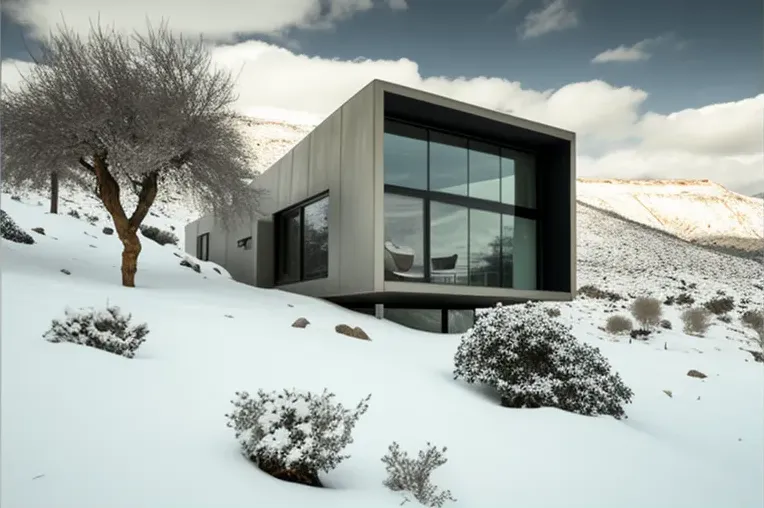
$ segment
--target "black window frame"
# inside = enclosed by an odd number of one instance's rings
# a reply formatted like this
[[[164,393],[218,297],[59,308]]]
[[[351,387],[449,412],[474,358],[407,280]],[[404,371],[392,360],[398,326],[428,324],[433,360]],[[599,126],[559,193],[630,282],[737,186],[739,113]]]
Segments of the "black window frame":
[[[210,234],[209,232],[197,235],[197,239],[196,256],[198,260],[205,261],[209,261],[209,249],[210,241],[209,243]]]
[[[329,264],[327,255],[327,269],[325,275],[306,277],[304,264],[305,244],[305,208],[324,199],[329,199],[329,192],[325,191],[300,202],[273,214],[274,250],[274,283],[276,286],[329,278]],[[299,211],[299,248],[298,252],[299,258],[299,268],[297,277],[287,278],[282,278],[282,267],[283,263],[281,245],[282,227],[281,229],[282,219],[284,216],[293,214],[295,211]]]
[[[543,228],[542,214],[543,204],[540,190],[541,176],[536,165],[533,166],[536,173],[535,184],[535,209],[501,202],[503,180],[501,170],[499,176],[499,201],[493,201],[480,198],[429,190],[431,165],[430,160],[430,140],[432,132],[459,136],[467,140],[467,149],[469,150],[471,143],[489,144],[499,149],[499,154],[505,149],[532,155],[537,163],[539,154],[530,150],[504,144],[492,140],[430,126],[386,115],[385,120],[385,131],[389,122],[405,124],[426,130],[427,156],[426,181],[428,186],[427,190],[405,187],[392,184],[384,184],[384,193],[404,196],[421,199],[424,208],[423,219],[423,237],[424,278],[417,282],[431,283],[431,201],[464,207],[468,210],[467,233],[467,260],[469,268],[470,242],[470,210],[474,209],[497,213],[502,216],[500,223],[500,235],[504,228],[503,215],[509,215],[535,221],[536,227],[536,290],[542,290],[543,286],[542,242]],[[504,281],[504,264],[499,262],[499,280]],[[469,195],[470,174],[468,158],[467,183]],[[500,242],[500,256],[503,260],[503,242]],[[497,289],[514,289],[500,285]]]

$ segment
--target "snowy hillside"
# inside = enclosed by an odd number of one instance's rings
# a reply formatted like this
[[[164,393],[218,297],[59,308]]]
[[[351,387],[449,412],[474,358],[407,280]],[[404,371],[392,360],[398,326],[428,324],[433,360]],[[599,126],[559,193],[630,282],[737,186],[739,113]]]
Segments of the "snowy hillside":
[[[754,361],[754,334],[738,322],[743,309],[764,307],[761,264],[713,252],[582,206],[579,215],[579,284],[591,283],[624,295],[624,302],[583,299],[560,305],[561,320],[572,325],[577,339],[598,346],[636,394],[624,420],[580,416],[554,409],[509,409],[500,407],[492,393],[452,380],[453,358],[460,337],[424,333],[358,314],[319,300],[236,284],[212,264],[201,263],[200,274],[179,264],[184,255],[174,246],[161,247],[144,237],[136,289],[121,288],[118,265],[121,247],[115,236],[101,232],[109,224],[96,202],[72,193],[57,217],[46,213],[45,197],[25,192],[18,202],[3,192],[2,207],[25,230],[42,227],[45,235],[34,233],[34,246],[2,241],[2,406],[0,506],[12,508],[243,507],[247,506],[396,507],[402,496],[383,488],[384,468],[380,459],[393,439],[414,453],[429,441],[448,448],[448,462],[434,473],[434,481],[457,497],[456,507],[512,506],[631,507],[761,507],[764,500],[764,365]],[[274,480],[251,465],[241,454],[224,417],[236,390],[278,390],[293,387],[318,391],[327,387],[349,407],[371,392],[370,408],[357,424],[348,459],[322,479],[327,488],[310,488]],[[663,298],[687,290],[701,302],[723,291],[738,302],[730,323],[715,321],[705,338],[684,335],[677,305],[663,308],[674,330],[660,330],[644,341],[602,332],[606,317],[638,295],[651,294]],[[66,307],[100,306],[116,303],[150,328],[146,343],[131,360],[86,347],[46,342],[41,336]],[[189,214],[177,200],[159,203],[147,222],[180,234]],[[333,330],[339,322],[362,327],[372,339],[369,343],[340,335]],[[311,320],[306,330],[289,326],[299,316]],[[686,376],[690,368],[709,375],[704,380]],[[80,219],[66,215],[69,209],[80,209]]]
[[[580,202],[606,211],[613,212],[627,219],[670,233],[683,239],[704,245],[724,247],[750,252],[761,251],[764,246],[764,200],[731,192],[718,184],[705,180],[691,181],[677,180],[655,181],[579,179],[577,187],[577,197]]]

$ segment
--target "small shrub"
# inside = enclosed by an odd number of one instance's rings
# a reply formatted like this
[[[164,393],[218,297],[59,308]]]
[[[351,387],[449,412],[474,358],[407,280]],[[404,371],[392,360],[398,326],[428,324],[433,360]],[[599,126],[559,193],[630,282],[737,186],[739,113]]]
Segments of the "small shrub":
[[[646,340],[652,332],[650,330],[642,329],[635,329],[637,330],[632,330],[630,333],[630,337],[633,339],[639,339]]]
[[[681,317],[684,324],[684,332],[688,334],[701,336],[706,333],[710,325],[709,313],[707,309],[699,307],[694,307],[684,311]]]
[[[725,297],[715,298],[705,303],[704,306],[707,310],[713,314],[718,315],[722,315],[727,313],[734,309],[734,298],[730,296]]]
[[[664,305],[668,306],[672,306],[675,302],[676,301],[676,297],[672,295],[673,296],[669,296],[663,301]]]
[[[720,315],[716,318],[721,322],[726,323],[728,324],[732,322],[732,317],[728,314],[722,314],[724,315]]]
[[[686,293],[680,293],[676,298],[676,304],[685,306],[689,306],[694,304],[695,303],[695,299],[690,294]]]
[[[560,309],[556,307],[550,307],[546,309],[547,314],[551,317],[558,317],[562,314],[561,313]]]
[[[129,358],[133,358],[136,351],[144,341],[149,331],[145,323],[130,327],[131,315],[123,315],[120,308],[115,306],[109,306],[102,310],[88,308],[77,311],[67,308],[65,312],[65,321],[53,320],[51,328],[43,335],[47,340],[54,343],[67,342],[84,345]]]
[[[625,316],[621,315],[616,315],[608,317],[606,324],[606,332],[613,334],[618,334],[630,331],[633,327],[631,319]]]
[[[655,327],[659,324],[662,316],[662,309],[661,302],[657,299],[646,297],[637,297],[631,305],[630,310],[635,320],[641,324],[643,328],[648,329]]]
[[[758,310],[748,310],[741,317],[742,323],[753,330],[757,333],[759,346],[764,350],[764,311]]]
[[[360,416],[367,411],[370,395],[361,401],[353,411],[346,410],[341,404],[333,402],[334,395],[325,390],[320,394],[296,390],[284,390],[280,393],[259,390],[255,398],[246,392],[237,392],[232,413],[227,415],[229,428],[233,428],[245,456],[257,464],[262,471],[282,480],[314,486],[321,486],[318,476],[318,472],[328,472],[349,456],[340,453],[352,440],[351,433]]]
[[[17,243],[26,244],[30,245],[35,243],[34,239],[28,233],[18,226],[8,214],[4,210],[0,210],[0,235],[3,239]]]
[[[99,220],[99,217],[93,214],[87,214],[86,212],[85,217],[85,219],[92,225],[96,224]]]
[[[660,323],[660,327],[664,329],[671,330],[672,328],[672,322],[666,319],[662,319]]]
[[[420,450],[416,459],[409,458],[407,452],[401,451],[398,442],[393,442],[388,449],[388,454],[381,459],[385,465],[388,476],[383,483],[386,487],[395,492],[409,492],[420,504],[433,508],[439,508],[447,501],[456,501],[448,490],[443,491],[438,493],[437,487],[431,483],[430,476],[433,471],[447,462],[445,457],[446,447],[439,450],[427,442],[427,450]],[[404,503],[409,501],[408,497],[404,499]]]
[[[140,228],[141,233],[146,237],[161,245],[165,245],[169,244],[173,245],[177,245],[179,240],[177,236],[171,232],[157,228],[157,227],[146,225],[142,225]]]
[[[81,218],[80,214],[76,209],[72,209],[68,211],[68,215],[74,218],[79,219]]]
[[[604,299],[615,302],[618,301],[623,300],[622,296],[614,292],[600,289],[595,286],[591,285],[586,285],[579,288],[578,293],[579,294],[592,299]]]
[[[508,407],[554,407],[585,415],[610,415],[620,419],[624,415],[623,404],[630,402],[633,392],[623,384],[619,374],[611,372],[610,365],[597,348],[579,342],[570,332],[571,328],[547,315],[537,303],[527,303],[522,305],[500,306],[490,309],[478,309],[476,323],[463,337],[455,356],[454,376],[470,383],[482,383],[499,391],[502,405]]]

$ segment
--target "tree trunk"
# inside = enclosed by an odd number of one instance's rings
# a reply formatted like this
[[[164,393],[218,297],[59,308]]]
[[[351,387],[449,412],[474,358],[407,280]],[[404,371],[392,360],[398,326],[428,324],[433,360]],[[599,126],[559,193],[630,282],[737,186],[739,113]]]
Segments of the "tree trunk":
[[[137,270],[137,260],[142,248],[137,232],[143,220],[147,214],[156,196],[158,175],[156,172],[147,173],[141,183],[142,188],[139,197],[136,209],[129,219],[126,215],[120,201],[120,189],[117,182],[110,173],[104,155],[94,155],[92,168],[97,180],[98,194],[105,207],[111,216],[118,236],[123,245],[121,273],[122,277],[122,285],[126,287],[135,287],[135,277]]]
[[[51,182],[50,209],[50,213],[54,214],[58,214],[59,188],[59,180],[58,173],[54,170],[51,174]]]
[[[122,285],[126,287],[135,287],[135,276],[137,272],[137,261],[142,248],[141,243],[137,234],[137,230],[128,227],[128,230],[118,234],[123,245],[121,272],[122,276]]]

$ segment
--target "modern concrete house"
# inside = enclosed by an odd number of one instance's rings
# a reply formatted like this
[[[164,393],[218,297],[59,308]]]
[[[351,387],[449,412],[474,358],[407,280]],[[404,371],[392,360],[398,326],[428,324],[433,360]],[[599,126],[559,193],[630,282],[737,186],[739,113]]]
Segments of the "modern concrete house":
[[[344,306],[435,332],[461,332],[472,324],[475,308],[531,300],[569,300],[574,297],[576,272],[575,203],[575,137],[574,133],[375,79],[341,106],[254,182],[268,192],[261,204],[261,216],[236,230],[227,231],[208,215],[186,226],[186,251],[202,259],[217,262],[243,283],[324,298]]]

